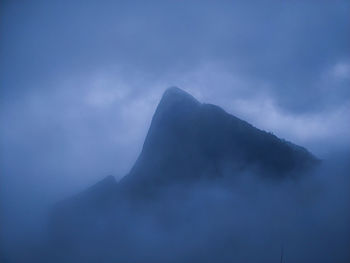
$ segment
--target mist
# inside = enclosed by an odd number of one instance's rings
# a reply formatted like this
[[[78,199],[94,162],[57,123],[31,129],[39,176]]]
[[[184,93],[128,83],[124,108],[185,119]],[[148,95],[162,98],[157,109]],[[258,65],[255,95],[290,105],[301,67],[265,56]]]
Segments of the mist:
[[[189,92],[201,101],[218,105],[228,112],[260,128],[306,148],[323,162],[316,169],[298,180],[274,181],[262,180],[252,171],[246,171],[227,185],[214,182],[202,182],[192,185],[165,187],[161,197],[137,207],[120,204],[118,215],[107,216],[124,228],[124,236],[104,246],[95,242],[85,244],[86,258],[75,258],[83,262],[105,255],[104,261],[116,259],[123,261],[180,262],[230,261],[265,262],[280,261],[282,246],[285,262],[346,262],[350,260],[346,249],[349,245],[349,202],[350,92],[350,44],[349,1],[308,1],[293,3],[269,0],[249,3],[225,1],[219,4],[208,1],[191,1],[183,5],[172,1],[69,1],[4,1],[0,4],[0,206],[0,261],[17,262],[72,260],[64,250],[51,253],[49,228],[53,209],[60,202],[79,194],[111,174],[118,182],[128,174],[140,153],[155,110],[163,92],[167,87],[175,85]],[[66,259],[53,258],[56,252]],[[121,249],[114,251],[117,244]]]
[[[320,166],[297,181],[293,179],[277,181],[262,178],[250,171],[238,174],[226,181],[204,180],[192,184],[180,183],[165,187],[152,196],[134,200],[120,200],[104,212],[100,212],[98,203],[94,204],[71,206],[78,214],[75,223],[68,222],[71,228],[63,227],[65,223],[57,216],[54,229],[47,226],[49,220],[43,225],[45,230],[57,231],[59,235],[41,235],[39,240],[34,236],[26,237],[20,247],[11,248],[18,253],[9,258],[9,262],[136,262],[239,262],[243,261],[252,262],[333,262],[347,262],[350,256],[348,248],[350,243],[349,210],[349,191],[350,181],[348,176],[349,162],[348,155],[339,154],[321,162]],[[65,210],[56,210],[61,216]]]

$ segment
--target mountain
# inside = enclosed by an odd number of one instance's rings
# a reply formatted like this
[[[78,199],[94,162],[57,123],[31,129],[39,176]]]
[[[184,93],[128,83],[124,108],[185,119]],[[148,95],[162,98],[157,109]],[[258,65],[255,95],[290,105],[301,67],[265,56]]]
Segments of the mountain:
[[[162,97],[154,115],[140,155],[129,173],[117,183],[113,176],[109,176],[85,191],[56,205],[50,218],[51,240],[49,246],[53,254],[64,255],[58,262],[139,262],[143,262],[153,248],[158,250],[148,262],[169,262],[169,257],[177,248],[188,259],[186,249],[192,250],[194,245],[201,241],[182,242],[184,235],[192,241],[191,231],[197,230],[196,235],[200,236],[217,223],[217,218],[209,216],[223,210],[226,218],[227,211],[233,218],[236,201],[223,199],[218,193],[234,192],[235,178],[251,173],[255,175],[257,180],[266,181],[273,180],[277,182],[292,178],[299,178],[320,161],[304,148],[278,138],[272,134],[258,129],[246,122],[229,114],[216,105],[201,103],[189,94],[179,88],[173,87],[166,90]],[[219,231],[216,235],[226,235]],[[202,218],[203,210],[207,216]]]
[[[131,185],[136,188],[145,188],[164,183],[183,181],[193,181],[205,178],[227,177],[234,176],[245,170],[250,170],[264,177],[283,178],[289,176],[296,176],[312,167],[318,160],[304,148],[278,138],[272,134],[258,129],[246,122],[229,114],[219,107],[214,105],[201,103],[189,94],[179,88],[173,87],[166,90],[156,110],[141,153],[138,159],[128,175],[122,180],[121,184]]]

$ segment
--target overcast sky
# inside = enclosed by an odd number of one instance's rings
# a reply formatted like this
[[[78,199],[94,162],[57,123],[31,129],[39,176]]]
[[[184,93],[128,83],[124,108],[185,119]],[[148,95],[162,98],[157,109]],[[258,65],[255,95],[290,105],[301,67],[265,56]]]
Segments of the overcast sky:
[[[120,178],[128,172],[140,151],[153,113],[163,91],[170,86],[177,86],[189,92],[201,101],[219,105],[232,114],[276,135],[306,147],[318,156],[323,157],[335,151],[350,148],[350,1],[249,1],[167,1],[4,1],[0,5],[0,66],[1,106],[0,160],[3,200],[11,200],[7,213],[21,213],[15,210],[27,202],[58,199],[63,195],[76,192],[110,174]]]

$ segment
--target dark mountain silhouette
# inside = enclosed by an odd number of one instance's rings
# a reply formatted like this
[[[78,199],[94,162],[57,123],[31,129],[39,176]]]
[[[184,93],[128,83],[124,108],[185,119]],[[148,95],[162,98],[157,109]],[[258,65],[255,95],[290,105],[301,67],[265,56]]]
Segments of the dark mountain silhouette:
[[[130,173],[120,183],[130,184],[137,188],[139,187],[145,188],[146,183],[150,188],[154,185],[182,180],[191,181],[203,178],[212,178],[228,176],[233,176],[246,169],[250,169],[266,177],[283,178],[287,176],[296,176],[313,166],[317,162],[316,158],[304,148],[278,138],[274,135],[258,129],[248,123],[229,114],[219,107],[211,104],[202,104],[189,94],[178,88],[173,87],[166,90],[159,104],[155,113],[141,153]]]
[[[188,262],[187,249],[193,249],[192,241],[187,243],[182,241],[183,236],[195,229],[200,237],[209,225],[217,224],[216,219],[208,215],[203,219],[201,215],[205,203],[205,211],[216,211],[222,209],[233,212],[231,203],[212,197],[212,185],[220,184],[231,191],[230,185],[235,184],[233,179],[251,172],[260,180],[267,180],[281,181],[290,178],[299,178],[319,161],[304,148],[278,138],[274,135],[258,129],[248,123],[229,114],[215,105],[201,103],[187,93],[175,87],[166,90],[156,110],[141,153],[131,170],[118,184],[111,175],[78,195],[57,204],[52,213],[50,223],[51,239],[48,251],[52,254],[62,255],[58,262],[138,262],[146,256],[149,250],[157,248],[157,253],[147,262],[169,262],[169,255],[174,252],[174,246],[181,251]],[[82,258],[82,249],[85,255],[89,255],[89,260]],[[200,196],[200,202],[192,197],[197,194]],[[177,233],[183,233],[180,238]],[[165,251],[158,251],[161,247]]]

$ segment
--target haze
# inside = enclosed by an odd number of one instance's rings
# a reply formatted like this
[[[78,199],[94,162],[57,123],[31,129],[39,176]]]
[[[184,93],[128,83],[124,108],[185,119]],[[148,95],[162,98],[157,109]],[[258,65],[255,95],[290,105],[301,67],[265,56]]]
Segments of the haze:
[[[202,101],[218,105],[230,113],[278,136],[306,147],[317,156],[323,159],[348,153],[350,143],[350,40],[350,1],[253,1],[248,4],[244,1],[223,1],[219,4],[212,1],[188,1],[182,3],[175,1],[99,1],[5,1],[0,3],[0,114],[1,122],[0,141],[1,233],[6,249],[36,231],[47,208],[59,200],[84,189],[110,174],[120,179],[129,171],[140,151],[153,114],[161,95],[167,87],[175,85],[189,92]]]

